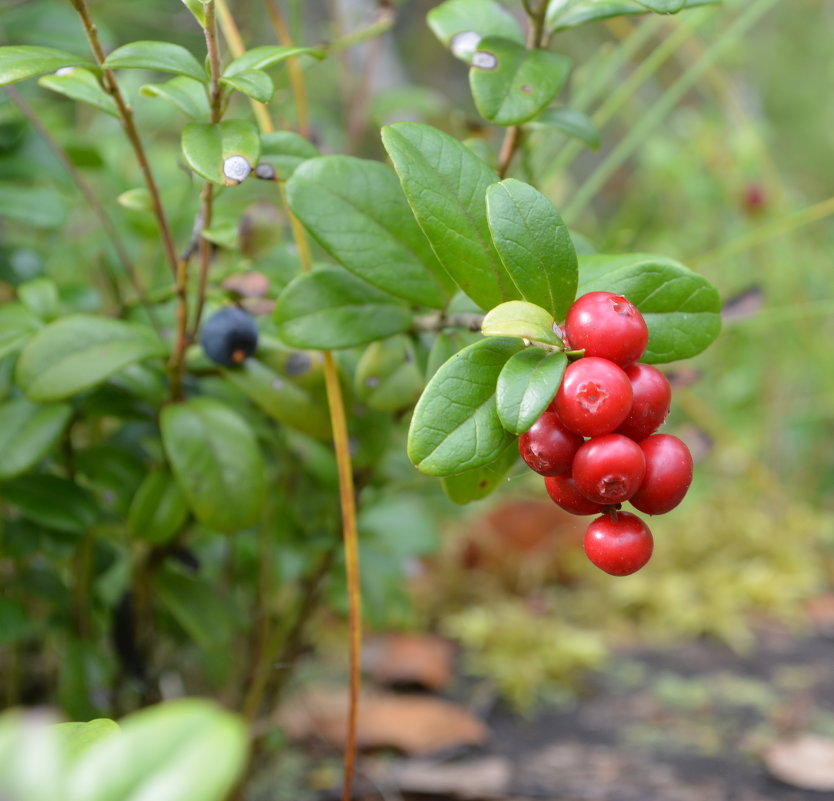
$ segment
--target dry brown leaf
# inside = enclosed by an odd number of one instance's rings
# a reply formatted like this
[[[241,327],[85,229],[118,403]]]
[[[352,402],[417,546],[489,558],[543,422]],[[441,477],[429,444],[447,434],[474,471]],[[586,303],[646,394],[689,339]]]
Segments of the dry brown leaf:
[[[376,683],[383,685],[418,685],[435,691],[444,689],[452,679],[455,648],[453,644],[447,639],[434,635],[388,634],[371,639],[365,646],[365,668]]]
[[[404,760],[372,774],[375,782],[382,786],[392,786],[402,793],[432,795],[465,799],[506,798],[512,775],[512,765],[505,757],[490,756],[482,758],[451,762],[443,762],[420,760]]]
[[[765,764],[772,775],[784,783],[803,789],[818,791],[834,791],[834,740],[811,735],[804,735],[797,738],[778,742],[769,748],[765,754]]]
[[[361,695],[357,733],[357,744],[360,749],[393,748],[409,754],[430,753],[460,746],[484,744],[490,734],[487,727],[461,706],[444,700],[430,697],[380,692],[365,692]],[[291,701],[278,712],[278,722],[294,740],[322,740],[337,749],[343,748],[346,741],[348,696],[345,690],[314,689]]]

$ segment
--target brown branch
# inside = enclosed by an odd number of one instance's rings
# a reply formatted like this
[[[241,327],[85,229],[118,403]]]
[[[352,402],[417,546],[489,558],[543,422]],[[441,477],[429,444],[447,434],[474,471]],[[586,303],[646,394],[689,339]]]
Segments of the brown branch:
[[[86,0],[69,0],[79,15],[96,62],[102,69],[102,82],[104,89],[114,98],[122,124],[132,147],[150,195],[153,211],[157,221],[167,259],[174,275],[176,275],[178,262],[172,233],[163,207],[159,190],[133,117],[133,111],[126,101],[114,73],[110,70],[103,67],[106,57],[98,36],[98,31],[90,15]]]

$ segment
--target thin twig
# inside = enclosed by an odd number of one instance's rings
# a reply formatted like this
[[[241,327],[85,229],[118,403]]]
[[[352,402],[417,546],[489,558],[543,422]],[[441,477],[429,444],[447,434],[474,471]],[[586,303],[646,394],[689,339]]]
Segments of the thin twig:
[[[122,124],[133,149],[149,192],[154,214],[156,218],[166,255],[173,274],[177,275],[177,261],[176,250],[169,223],[162,204],[160,192],[134,120],[132,108],[126,102],[114,73],[110,70],[102,68],[106,57],[100,42],[97,29],[90,15],[86,0],[69,0],[79,15],[96,62],[102,69],[102,78],[103,88],[114,98]]]
[[[64,149],[48,130],[35,111],[13,86],[6,86],[5,90],[11,99],[38,132],[65,168],[97,218],[111,243],[124,270],[132,284],[137,295],[155,329],[160,332],[161,326],[149,301],[147,292],[116,227],[108,216],[95,191],[75,166]]]

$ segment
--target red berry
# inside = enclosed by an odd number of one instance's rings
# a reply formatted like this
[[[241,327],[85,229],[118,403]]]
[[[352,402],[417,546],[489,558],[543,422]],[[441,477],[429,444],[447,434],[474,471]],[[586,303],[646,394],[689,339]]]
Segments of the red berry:
[[[670,408],[672,391],[669,381],[661,371],[649,365],[635,364],[624,369],[631,383],[633,392],[633,403],[628,416],[615,432],[637,441],[641,441],[656,431],[665,420]]]
[[[594,357],[585,357],[567,366],[562,383],[552,404],[552,408],[556,411],[566,428],[582,436],[596,436],[613,432],[625,419],[631,408],[633,395],[630,381],[624,371],[610,360]]]
[[[635,515],[625,512],[617,512],[616,515],[604,515],[591,522],[586,531],[584,542],[585,552],[591,562],[602,570],[614,576],[623,576],[632,574],[645,565],[650,558],[653,550],[653,540],[651,532],[645,523]]]
[[[546,410],[532,427],[519,438],[519,450],[522,457],[531,469],[544,476],[552,476],[569,473],[574,455],[583,441],[582,437],[566,429],[554,412]]]
[[[571,475],[545,477],[545,487],[552,500],[563,509],[575,515],[587,515],[598,514],[603,511],[602,506],[590,501],[581,494],[576,487]]]
[[[652,515],[663,514],[675,508],[683,499],[691,483],[693,475],[693,462],[689,449],[679,438],[666,434],[655,434],[642,441],[640,447],[645,455],[646,465],[645,477],[640,487],[630,500],[633,506],[643,512]]]
[[[613,505],[629,499],[640,488],[646,469],[645,458],[639,445],[632,440],[619,434],[610,434],[590,439],[579,448],[573,461],[572,474],[576,487],[585,497],[594,502],[605,505]]]
[[[609,359],[622,367],[637,361],[643,354],[648,342],[648,329],[642,315],[634,305],[623,296],[608,292],[590,292],[576,300],[567,314],[565,329],[573,349],[585,349],[585,356],[594,356]]]

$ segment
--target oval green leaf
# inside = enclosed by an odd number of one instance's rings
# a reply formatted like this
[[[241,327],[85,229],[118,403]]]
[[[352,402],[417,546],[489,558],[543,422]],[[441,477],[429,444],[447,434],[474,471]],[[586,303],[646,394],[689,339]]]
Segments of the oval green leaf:
[[[510,301],[496,307],[485,315],[481,327],[483,336],[516,337],[552,345],[560,345],[561,341],[553,329],[555,321],[552,315],[544,309],[532,303],[521,301]]]
[[[210,109],[204,85],[194,79],[183,76],[179,76],[160,84],[145,84],[139,90],[145,96],[162,98],[173,104],[195,121],[206,122],[210,119]]]
[[[59,299],[57,287],[51,279],[45,278],[36,278],[21,284],[17,287],[17,295],[20,301],[34,314],[42,320],[47,321],[55,318],[59,311]]]
[[[252,70],[264,70],[289,58],[304,55],[308,55],[319,60],[323,59],[326,55],[323,50],[308,47],[292,46],[261,46],[249,50],[232,61],[223,72],[223,78],[229,78],[237,76],[244,72]]]
[[[647,13],[655,9],[650,6],[679,6],[677,10],[687,9],[716,4],[722,0],[634,0],[552,0],[548,6],[546,21],[548,28],[555,32],[576,27],[585,23],[607,19],[614,17]]]
[[[433,308],[442,308],[454,291],[454,284],[438,261],[413,216],[394,172],[379,162],[337,155],[311,159],[296,169],[287,186],[288,198],[293,211],[323,248],[347,269],[374,286],[398,297]]]
[[[0,86],[11,84],[31,77],[69,67],[77,67],[81,66],[93,69],[97,68],[88,59],[63,51],[45,47],[31,46],[6,46],[0,48]]]
[[[37,475],[32,474],[18,477],[0,485],[0,497],[18,508],[22,516],[49,529],[71,534],[82,534],[89,530],[98,520],[99,512],[97,505],[92,496],[74,482],[57,476],[41,474]]]
[[[21,303],[10,303],[0,307],[0,359],[21,349],[25,344],[43,325],[41,320],[29,309]]]
[[[548,127],[555,128],[568,135],[579,140],[594,150],[600,146],[601,138],[599,130],[591,118],[581,110],[565,107],[547,108],[534,119],[528,123],[530,127]]]
[[[192,54],[182,46],[162,41],[136,41],[118,48],[109,54],[103,65],[105,69],[131,68],[152,70],[183,75],[205,84],[209,81],[206,71]]]
[[[648,363],[664,363],[692,357],[702,351],[715,340],[720,331],[721,321],[720,315],[721,303],[717,290],[705,279],[674,260],[650,254],[594,255],[580,256],[580,275],[579,296],[592,291],[609,291],[624,295],[636,305],[643,315],[649,328],[649,345],[641,361]]]
[[[249,358],[237,369],[223,371],[225,379],[240,390],[265,413],[280,423],[319,439],[330,440],[331,432],[326,403],[323,398],[316,398],[312,393],[297,385],[286,376],[281,374],[254,358]]]
[[[499,3],[494,0],[447,0],[429,11],[426,18],[428,24],[435,35],[457,58],[469,63],[481,38],[489,36],[502,36],[523,45],[525,40],[524,34],[515,17],[511,14]]]
[[[117,735],[120,731],[118,724],[113,720],[105,718],[100,718],[85,722],[71,722],[56,724],[52,730],[57,734],[69,759],[73,760],[94,744],[109,736]]]
[[[575,298],[578,278],[577,257],[568,229],[555,207],[544,195],[530,185],[513,179],[507,179],[488,188],[486,196],[488,221],[494,245],[504,265],[524,299],[548,310],[556,320],[563,320]]]
[[[424,386],[423,375],[416,362],[413,344],[409,338],[404,336],[395,336],[387,339],[371,343],[360,358],[355,371],[355,391],[360,400],[371,409],[384,412],[393,412],[409,408],[417,401]]]
[[[165,469],[156,469],[147,474],[137,490],[130,507],[127,520],[130,532],[137,539],[156,545],[163,544],[172,538],[183,526],[188,516],[188,503],[182,491],[171,473]]]
[[[494,172],[474,153],[452,137],[430,126],[416,123],[397,123],[382,129],[383,142],[395,168],[412,211],[442,265],[463,291],[485,311],[504,301],[519,298],[520,294],[506,270],[492,243],[486,216],[486,188],[498,180]]]
[[[63,69],[58,73],[41,77],[37,83],[43,87],[77,101],[89,104],[115,117],[119,118],[119,112],[115,102],[111,96],[104,91],[95,75],[87,69],[78,68]]]
[[[519,455],[516,441],[512,440],[495,460],[483,466],[455,475],[446,477],[442,479],[443,488],[446,494],[454,503],[462,505],[485,498],[493,492],[503,481],[509,471],[517,461]]]
[[[33,404],[24,398],[17,398],[0,405],[0,418],[4,422],[0,428],[0,480],[4,480],[26,472],[43,458],[61,436],[72,414],[72,407],[67,404],[57,404],[41,405]]]
[[[288,131],[277,131],[261,135],[261,159],[274,167],[279,180],[288,181],[295,171],[302,163],[319,155],[319,151],[310,141],[296,133]]]
[[[275,308],[274,317],[278,335],[286,344],[295,347],[313,349],[340,349],[362,344],[408,330],[412,323],[411,315],[408,309],[393,298],[346,272],[335,268],[325,268],[298,277],[288,284],[279,297]]]
[[[496,397],[498,415],[505,428],[513,434],[520,435],[528,431],[549,405],[560,386],[567,364],[566,354],[557,352],[550,353],[538,348],[529,348],[512,356],[501,371],[497,382]]]
[[[272,80],[265,72],[255,69],[241,71],[233,75],[221,77],[220,83],[230,87],[262,103],[268,103],[273,97],[275,90]]]
[[[500,125],[515,125],[528,121],[542,110],[555,98],[567,79],[571,66],[570,58],[544,50],[528,50],[517,42],[497,36],[482,39],[472,57],[469,77],[472,94],[479,112],[487,119]]]
[[[16,381],[34,402],[46,402],[65,399],[96,385],[128,365],[145,359],[165,356],[165,346],[150,329],[140,325],[103,317],[79,314],[65,317],[43,328],[28,343],[21,354],[16,369]]]
[[[264,496],[263,460],[253,432],[241,417],[225,405],[211,398],[199,397],[180,404],[170,405],[163,409],[160,418],[163,444],[175,477],[183,491],[196,518],[207,527],[230,533],[254,525],[259,516]]]
[[[194,699],[177,699],[133,713],[120,722],[121,733],[117,736],[107,737],[84,751],[76,762],[68,777],[65,801],[139,801],[146,798],[155,801],[222,801],[233,787],[245,764],[248,739],[246,727],[240,719],[210,701]]]
[[[430,475],[447,476],[473,469],[494,461],[501,450],[507,446],[513,437],[503,427],[497,413],[495,396],[498,377],[508,359],[524,346],[517,339],[491,338],[479,341],[458,352],[435,373],[416,406],[408,435],[408,456],[420,471]]]
[[[229,120],[217,124],[193,122],[186,125],[182,135],[182,151],[188,164],[195,172],[206,180],[219,185],[234,186],[239,184],[247,178],[258,161],[260,153],[260,136],[254,123],[244,120]]]

